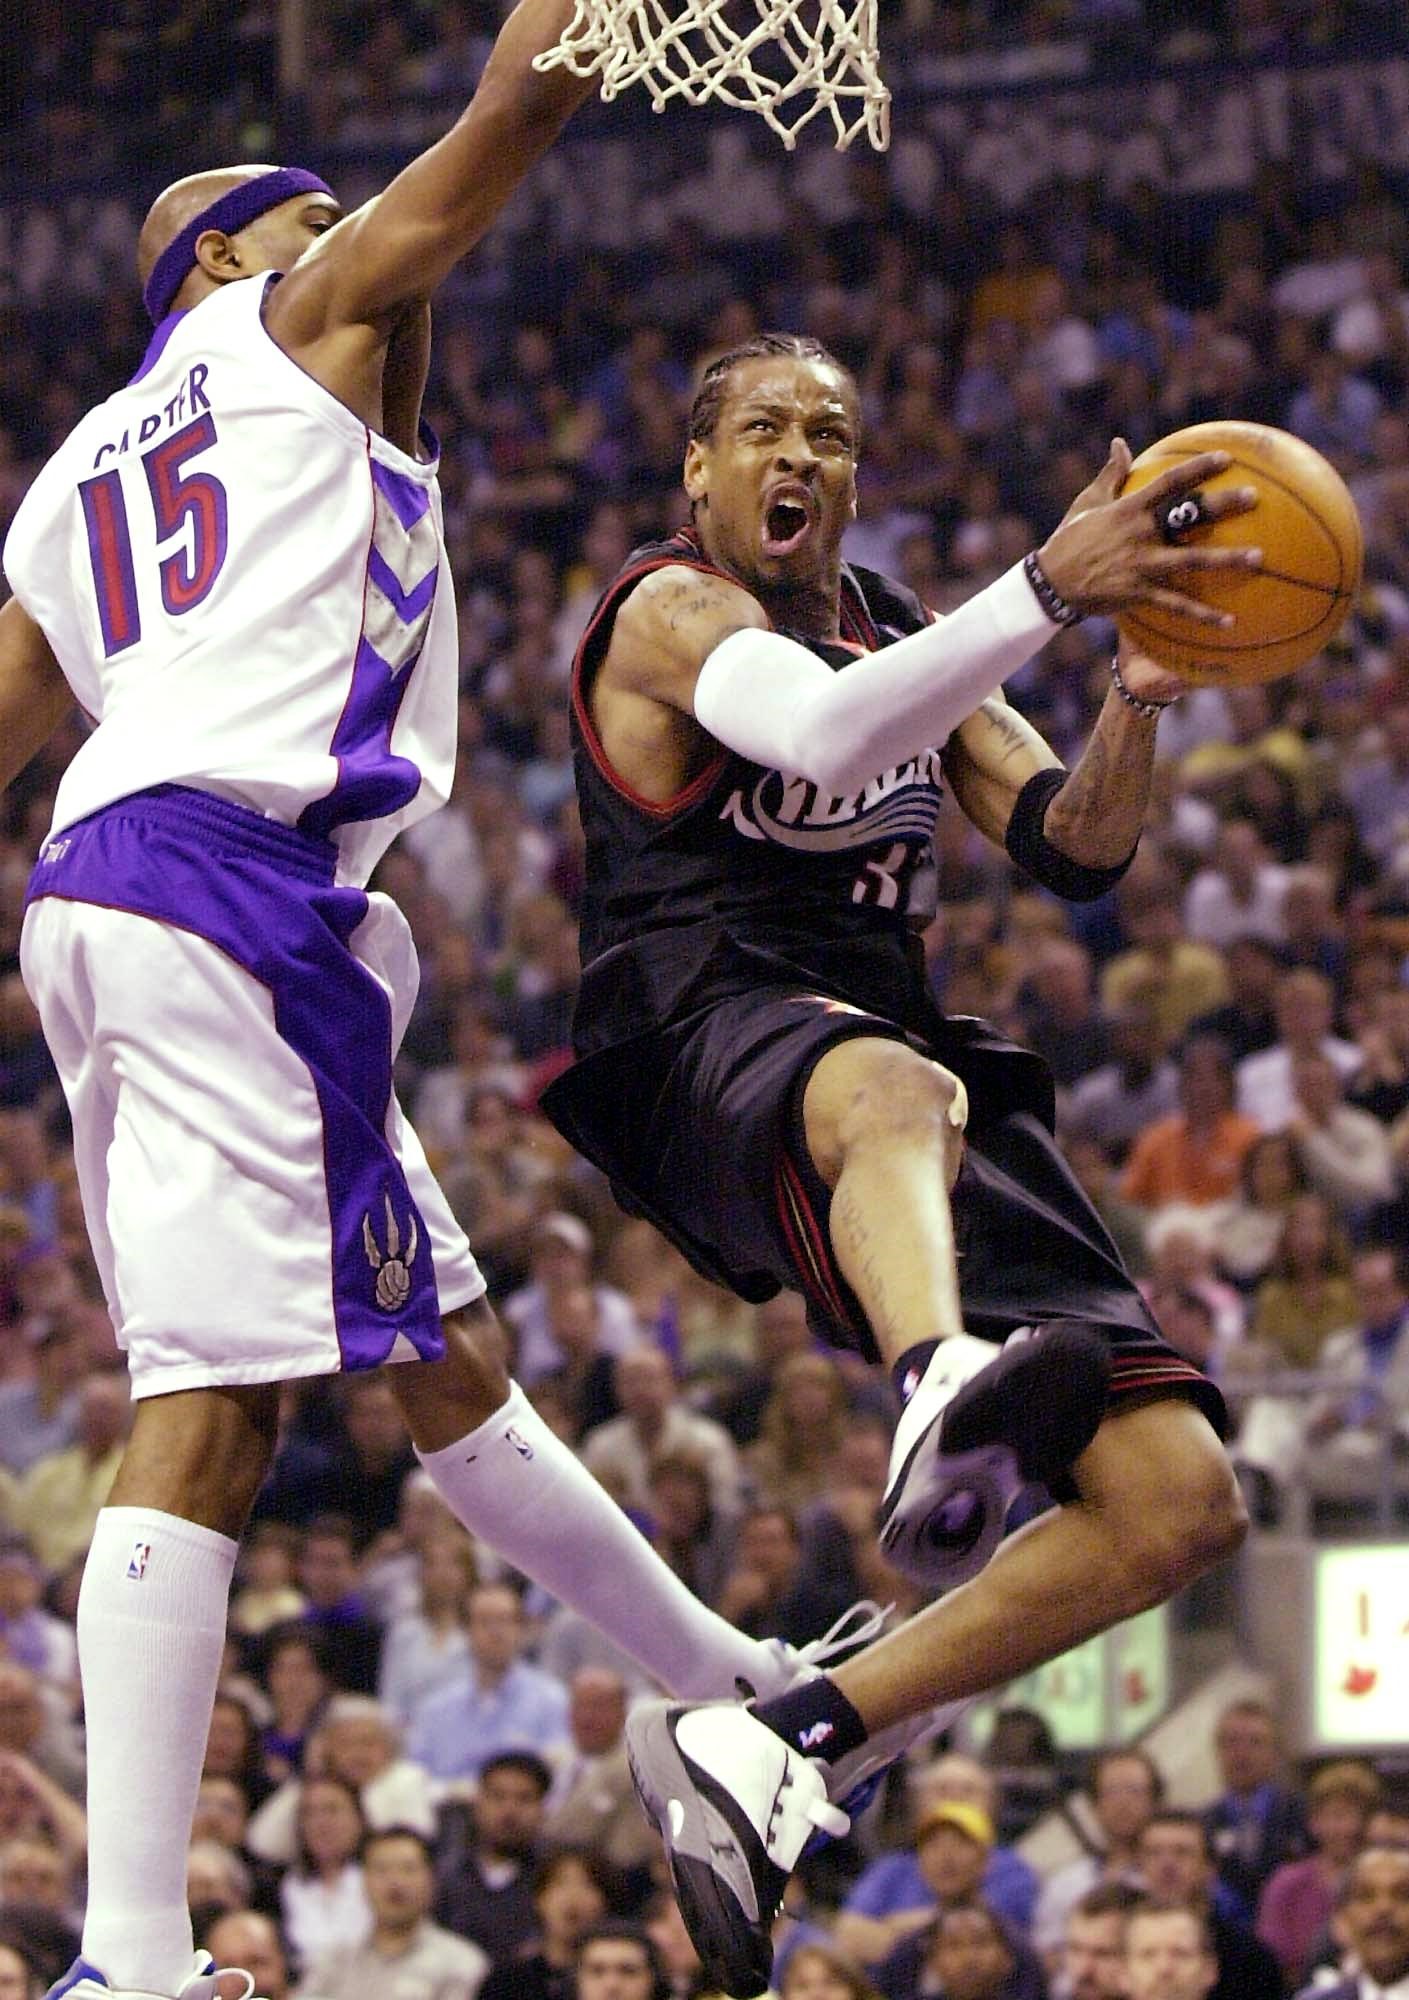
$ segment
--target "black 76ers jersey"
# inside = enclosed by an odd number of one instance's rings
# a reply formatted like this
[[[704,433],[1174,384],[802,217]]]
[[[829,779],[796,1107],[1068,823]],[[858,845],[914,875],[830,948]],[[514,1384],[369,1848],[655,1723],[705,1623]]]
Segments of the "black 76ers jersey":
[[[574,661],[572,726],[577,787],[586,843],[586,888],[582,916],[582,959],[589,970],[607,955],[625,951],[651,965],[656,998],[641,1012],[656,1019],[718,933],[822,972],[839,945],[889,942],[900,951],[907,931],[934,911],[933,835],[942,793],[939,751],[928,749],[845,798],[829,797],[803,777],[763,767],[723,747],[682,792],[665,803],[650,802],[631,790],[607,763],[588,710],[591,684],[608,648],[617,611],[644,575],[669,564],[711,570],[691,531],[635,550],[597,605]],[[866,671],[866,654],[928,624],[929,616],[912,592],[872,572],[843,569],[840,644],[793,635],[836,671]]]

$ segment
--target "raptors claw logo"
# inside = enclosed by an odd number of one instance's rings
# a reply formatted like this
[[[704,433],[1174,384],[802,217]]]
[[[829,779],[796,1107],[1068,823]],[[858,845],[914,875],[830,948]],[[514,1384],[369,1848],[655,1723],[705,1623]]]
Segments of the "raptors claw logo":
[[[405,1304],[411,1289],[410,1267],[415,1261],[419,1240],[417,1221],[413,1211],[410,1219],[409,1236],[404,1258],[401,1253],[400,1231],[393,1212],[390,1195],[385,1198],[387,1239],[385,1255],[377,1243],[368,1213],[363,1217],[363,1243],[368,1262],[376,1273],[375,1298],[378,1306],[389,1313]]]

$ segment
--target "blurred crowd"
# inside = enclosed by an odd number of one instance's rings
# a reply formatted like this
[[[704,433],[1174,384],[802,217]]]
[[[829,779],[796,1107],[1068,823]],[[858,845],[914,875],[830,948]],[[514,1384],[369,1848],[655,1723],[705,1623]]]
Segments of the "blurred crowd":
[[[297,56],[291,56],[278,0],[169,0],[157,11],[141,0],[35,0],[27,10],[24,62],[0,65],[0,161],[43,180],[103,169],[122,159],[143,166],[170,149],[273,130],[271,111],[280,82],[296,86],[303,129],[317,144],[414,142],[443,121],[445,107],[473,89],[508,0],[399,0],[374,10],[355,0],[302,11]],[[951,82],[1094,73],[1139,76],[1151,63],[1191,65],[1233,57],[1242,63],[1372,55],[1403,44],[1399,0],[880,0],[883,44],[905,71],[928,65]],[[251,150],[215,144],[215,153]]]
[[[857,1597],[914,1603],[873,1547],[894,1409],[870,1372],[815,1345],[797,1296],[748,1309],[698,1279],[646,1223],[626,1219],[534,1107],[567,1053],[583,866],[565,719],[570,660],[596,595],[634,545],[677,523],[684,414],[704,363],[765,324],[817,333],[858,373],[866,430],[852,559],[895,573],[943,611],[1044,538],[1118,430],[1137,449],[1178,425],[1218,415],[1283,424],[1331,456],[1354,488],[1367,531],[1366,582],[1344,633],[1297,676],[1265,688],[1196,691],[1163,720],[1151,829],[1115,894],[1076,908],[1032,888],[952,810],[939,829],[942,912],[925,940],[935,993],[950,1011],[984,1013],[1043,1052],[1057,1077],[1062,1140],[1172,1342],[1223,1383],[1238,1422],[1233,1449],[1260,1519],[1308,1491],[1325,1532],[1404,1492],[1409,1451],[1409,225],[1402,189],[1370,164],[1316,190],[1274,167],[1225,208],[1168,203],[1149,185],[1073,187],[1057,208],[1003,214],[949,186],[921,224],[880,160],[854,160],[840,221],[795,205],[778,237],[743,245],[682,217],[655,247],[617,256],[562,243],[482,319],[451,295],[430,387],[461,613],[460,762],[451,803],[395,846],[377,877],[411,919],[424,979],[400,1061],[399,1088],[488,1275],[518,1378],[693,1590],[755,1635],[816,1641]],[[241,1565],[192,1858],[192,1900],[213,1949],[256,1970],[268,2000],[467,2000],[471,1995],[633,2000],[698,1992],[697,1971],[627,1783],[620,1725],[639,1683],[629,1662],[462,1534],[417,1468],[393,1398],[378,1379],[291,1388],[279,1456]],[[1166,1807],[1159,1770],[1133,1750],[1074,1772],[1032,1716],[1006,1718],[984,1763],[939,1757],[811,1869],[783,1927],[782,2000],[1035,2000],[1280,1995],[1355,1951],[1409,1974],[1409,1872],[1364,1842],[1409,1838],[1409,1815],[1370,1767],[1335,1765],[1286,1790],[1272,1715],[1251,1704],[1218,1725],[1223,1799],[1204,1813]],[[70,722],[6,798],[0,823],[0,2000],[20,2000],[69,1961],[83,1892],[82,1742],[72,1622],[83,1555],[131,1421],[125,1383],[84,1232],[62,1098],[16,966],[24,884],[79,724]],[[126,138],[102,107],[146,90],[163,118],[162,67],[241,119],[271,86],[273,8],[164,8],[162,48],[148,48],[146,8],[36,7],[36,67],[5,141],[13,165],[67,138],[85,171]],[[1393,34],[1398,9],[1271,0],[951,4],[903,10],[924,46],[1009,44],[1017,30],[1163,46],[1179,31],[1225,52]],[[407,129],[404,105],[470,87],[494,21],[468,5],[328,10],[308,115],[330,140]],[[134,296],[91,313],[0,306],[0,525],[77,414],[132,373],[144,339]],[[1075,758],[1106,688],[1111,632],[1095,622],[1062,632],[1009,690],[1062,756]],[[1029,1809],[1064,1801],[1070,1858],[1040,1878],[1010,1850]],[[1158,1969],[1184,1953],[1190,1986]]]

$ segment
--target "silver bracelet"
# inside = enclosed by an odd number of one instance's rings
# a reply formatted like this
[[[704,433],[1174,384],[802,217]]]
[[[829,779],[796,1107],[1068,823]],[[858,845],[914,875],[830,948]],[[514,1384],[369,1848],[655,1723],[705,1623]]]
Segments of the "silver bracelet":
[[[1111,676],[1116,692],[1127,705],[1144,718],[1153,720],[1178,700],[1178,696],[1164,702],[1146,701],[1134,695],[1126,685],[1119,667],[1118,656],[1113,653],[1110,663]]]
[[[1022,565],[1029,584],[1044,614],[1057,626],[1066,626],[1080,621],[1084,615],[1079,609],[1067,603],[1055,589],[1043,568],[1037,550],[1032,550],[1024,557]]]

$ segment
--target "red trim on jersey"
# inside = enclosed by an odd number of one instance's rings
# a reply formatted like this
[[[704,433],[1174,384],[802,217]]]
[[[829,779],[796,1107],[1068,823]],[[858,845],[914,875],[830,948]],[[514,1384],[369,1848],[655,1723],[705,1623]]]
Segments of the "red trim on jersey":
[[[664,820],[676,816],[706,794],[724,768],[729,752],[723,747],[687,785],[664,801],[650,800],[627,783],[609,762],[589,713],[582,683],[583,664],[590,640],[606,613],[618,611],[630,589],[641,577],[665,566],[682,566],[737,582],[723,571],[689,555],[687,546],[680,556],[669,554],[649,559],[621,573],[594,612],[574,655],[571,684],[571,703],[588,753],[602,778],[625,800],[654,819]]]
[[[842,1326],[850,1325],[853,1316],[845,1304],[827,1233],[817,1218],[801,1176],[793,1160],[783,1152],[778,1165],[778,1179],[786,1229],[789,1210],[793,1222],[801,1233],[801,1245],[826,1309],[834,1322]],[[797,1240],[789,1229],[790,1247]]]

